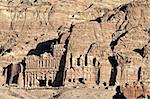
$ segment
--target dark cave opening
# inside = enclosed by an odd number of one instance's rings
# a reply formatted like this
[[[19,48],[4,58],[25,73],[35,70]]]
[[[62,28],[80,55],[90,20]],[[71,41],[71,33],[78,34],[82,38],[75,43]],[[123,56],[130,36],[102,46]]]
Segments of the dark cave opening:
[[[52,86],[52,80],[48,80],[48,85],[51,86]]]
[[[39,86],[41,87],[46,86],[46,80],[39,80]]]
[[[13,84],[18,84],[19,73],[18,73],[13,77],[12,84],[15,83]]]
[[[85,84],[84,79],[83,78],[79,78],[79,82],[83,84]]]
[[[122,6],[119,10],[124,12],[124,13],[128,12],[128,4],[126,4]]]
[[[7,71],[6,84],[8,84],[9,86],[11,77],[12,73],[11,75],[12,69],[13,64],[12,63],[10,64],[6,67]]]
[[[96,58],[94,58],[93,61],[93,66],[96,66]]]
[[[85,66],[89,65],[88,64],[87,60],[88,62],[87,53],[85,56]]]

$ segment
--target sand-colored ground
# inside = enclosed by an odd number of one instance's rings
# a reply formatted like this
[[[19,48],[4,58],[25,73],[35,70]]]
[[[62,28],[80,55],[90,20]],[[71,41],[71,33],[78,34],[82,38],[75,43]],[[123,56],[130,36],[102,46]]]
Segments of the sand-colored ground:
[[[34,89],[30,90],[32,89],[27,90],[25,89],[11,88],[7,88],[1,87],[0,90],[0,99],[111,99],[112,97],[115,93],[116,92],[112,90],[114,89],[109,90],[111,89],[97,88],[71,88],[67,89],[69,88],[53,89]]]

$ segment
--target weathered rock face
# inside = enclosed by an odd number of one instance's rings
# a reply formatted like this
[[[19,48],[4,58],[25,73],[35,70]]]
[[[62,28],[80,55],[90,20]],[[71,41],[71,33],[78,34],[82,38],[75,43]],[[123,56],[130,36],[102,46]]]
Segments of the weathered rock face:
[[[99,78],[100,83],[109,83],[109,85],[115,85],[115,83],[123,84],[127,82],[133,81],[148,80],[150,61],[149,63],[150,37],[150,18],[149,1],[142,0],[140,1],[132,1],[128,2],[128,0],[86,0],[49,0],[47,3],[47,0],[41,0],[43,1],[35,0],[21,1],[17,0],[10,2],[6,0],[1,0],[0,13],[0,53],[1,65],[9,64],[9,60],[14,61],[19,61],[26,57],[29,52],[33,49],[39,49],[35,51],[44,50],[42,44],[50,48],[49,44],[56,43],[67,43],[66,50],[67,51],[65,56],[66,62],[64,69],[67,80],[71,79],[72,82],[76,77],[69,78],[72,74],[77,76],[77,73],[86,75],[86,70],[89,72],[88,69],[91,68],[92,74],[88,73],[88,74],[92,75],[93,79]],[[82,71],[83,66],[86,66],[86,61],[91,65],[83,70]],[[93,57],[90,62],[88,60],[89,55]],[[94,67],[94,59],[96,59],[97,65]],[[98,74],[98,70],[94,68],[100,68],[100,72]],[[81,64],[82,59],[82,66],[78,65],[76,64]],[[71,65],[73,61],[73,67]]]

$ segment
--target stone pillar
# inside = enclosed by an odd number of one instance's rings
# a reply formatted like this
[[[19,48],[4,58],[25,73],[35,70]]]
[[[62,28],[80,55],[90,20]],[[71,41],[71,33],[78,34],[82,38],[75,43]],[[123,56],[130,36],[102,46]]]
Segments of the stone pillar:
[[[29,87],[31,80],[31,74],[29,73],[27,73],[27,87]]]
[[[28,77],[27,81],[28,79],[27,83],[27,87],[29,87],[31,80],[31,74],[29,72],[27,76]]]
[[[43,57],[43,68],[46,68],[46,64],[47,65],[46,63],[47,59],[46,61],[47,57]]]
[[[126,82],[126,66],[124,65],[122,67],[120,67],[120,70],[121,72],[120,72],[120,84],[123,85]],[[119,71],[119,70],[116,70]],[[117,69],[119,69],[117,68]]]
[[[88,60],[88,62],[87,60],[88,65],[93,65],[93,56],[87,56]]]
[[[31,77],[31,87],[33,87],[34,80],[32,79],[34,79],[33,76],[33,71],[30,77]]]
[[[36,77],[37,79],[36,75],[37,76],[35,71],[34,73],[34,87],[37,87],[36,82]]]
[[[56,61],[54,57],[53,62],[53,68],[55,68],[56,64],[55,63]]]
[[[25,88],[28,87],[28,75],[26,71],[25,76]]]
[[[39,82],[37,78],[35,81],[35,87],[38,88],[39,86]]]
[[[43,68],[47,67],[46,66],[46,57],[43,56]]]
[[[38,78],[37,75],[38,75],[36,71],[35,78],[35,87],[39,87],[39,82],[37,78]]]
[[[29,66],[29,58],[27,58],[26,61],[26,68],[30,67]]]
[[[51,66],[52,58],[50,56],[49,61],[49,68],[51,68]]]
[[[72,66],[74,67],[77,66],[77,62],[75,58],[72,58],[73,60],[72,64],[73,62]]]
[[[54,69],[53,62],[54,64],[54,58],[52,58],[51,61],[51,68]]]
[[[48,68],[50,68],[51,64],[51,57],[49,57],[48,60]]]
[[[48,80],[48,75],[44,75],[46,76],[45,80],[46,78],[46,87],[50,86],[48,84],[48,82],[49,78]]]
[[[46,68],[48,68],[49,64],[49,57],[46,57]]]
[[[83,58],[81,56],[80,61],[80,66],[83,66]]]
[[[121,67],[119,66],[117,66],[117,73],[116,82],[119,84],[123,83],[122,82],[121,71]]]

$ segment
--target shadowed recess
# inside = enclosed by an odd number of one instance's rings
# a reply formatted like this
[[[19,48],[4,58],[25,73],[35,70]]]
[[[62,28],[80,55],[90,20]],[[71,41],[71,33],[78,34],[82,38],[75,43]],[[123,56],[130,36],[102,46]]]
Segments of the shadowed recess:
[[[117,86],[116,89],[116,93],[113,97],[113,99],[126,99],[126,98],[122,92],[121,91],[120,86]]]
[[[117,70],[118,63],[116,57],[114,56],[109,56],[108,58],[110,63],[112,67],[111,68],[111,72],[109,84],[110,86],[114,86],[116,82]]]
[[[28,53],[27,55],[34,55],[39,56],[44,53],[47,52],[47,53],[51,53],[52,55],[53,49],[53,45],[58,44],[60,44],[60,40],[62,35],[60,35],[58,39],[49,40],[44,42],[42,42],[38,44],[37,45],[35,49],[31,49]]]
[[[140,55],[144,58],[145,57],[144,52],[145,48],[144,50],[144,46],[142,49],[133,49],[135,50],[132,50]]]

